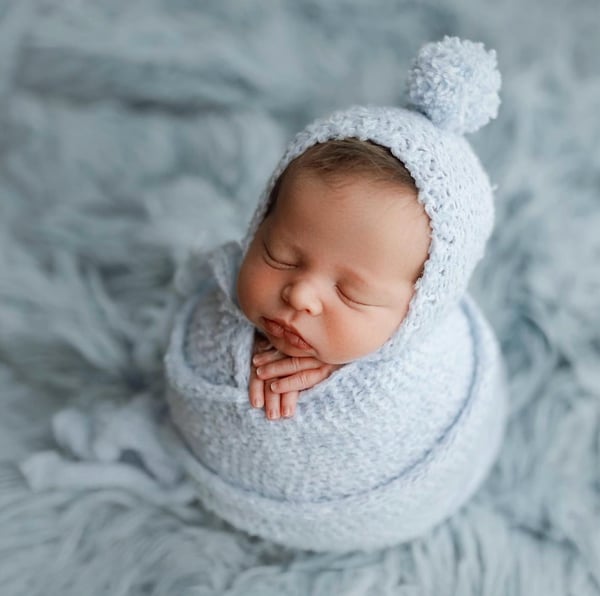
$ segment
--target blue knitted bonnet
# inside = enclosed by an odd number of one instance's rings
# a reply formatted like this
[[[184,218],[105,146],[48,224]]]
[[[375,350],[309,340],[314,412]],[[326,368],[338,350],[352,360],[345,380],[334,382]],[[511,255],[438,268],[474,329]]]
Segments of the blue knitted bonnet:
[[[274,185],[289,164],[313,145],[335,139],[354,138],[371,141],[387,148],[409,169],[418,189],[418,198],[430,219],[431,239],[428,257],[403,323],[385,347],[394,351],[405,346],[407,341],[428,333],[463,296],[474,268],[483,255],[494,221],[493,195],[489,179],[478,158],[463,135],[475,131],[497,116],[500,100],[498,94],[501,83],[494,50],[486,51],[482,43],[446,36],[442,41],[429,43],[422,47],[412,65],[408,77],[408,108],[356,106],[313,122],[293,139],[275,170],[259,202],[243,244],[245,252],[264,217]]]

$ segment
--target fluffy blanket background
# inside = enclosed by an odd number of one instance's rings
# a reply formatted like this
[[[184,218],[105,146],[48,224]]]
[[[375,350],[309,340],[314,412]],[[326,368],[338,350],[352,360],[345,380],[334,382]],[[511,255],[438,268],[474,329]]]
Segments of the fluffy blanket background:
[[[600,594],[600,172],[600,37],[600,8],[594,0],[460,0],[446,4],[414,0],[264,1],[118,0],[0,0],[0,585],[0,595],[175,595],[180,596],[238,595],[575,595]],[[374,553],[331,556],[287,550],[236,531],[195,504],[159,505],[124,489],[31,491],[18,466],[30,454],[56,447],[51,430],[51,414],[69,405],[85,410],[99,404],[125,404],[142,395],[161,404],[164,387],[162,357],[175,301],[172,275],[193,246],[208,246],[240,235],[272,167],[290,136],[314,117],[353,103],[400,103],[408,64],[422,43],[445,35],[458,35],[496,49],[503,78],[501,117],[471,138],[497,189],[497,228],[471,289],[498,332],[511,375],[511,420],[504,449],[487,483],[461,512],[420,540]]]

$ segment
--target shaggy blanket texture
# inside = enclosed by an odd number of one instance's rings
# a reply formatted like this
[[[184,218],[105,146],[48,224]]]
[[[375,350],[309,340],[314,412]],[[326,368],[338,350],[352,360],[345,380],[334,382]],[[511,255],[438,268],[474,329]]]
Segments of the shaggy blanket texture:
[[[393,0],[274,3],[266,0],[195,3],[188,0],[120,1],[0,0],[0,581],[1,596],[132,595],[206,596],[289,595],[600,595],[600,320],[600,227],[599,10],[591,0],[502,0],[492,3],[462,0],[449,4]],[[349,104],[394,104],[400,99],[408,63],[422,43],[446,34],[479,40],[496,49],[503,80],[501,116],[472,138],[474,147],[497,186],[497,228],[469,289],[498,334],[507,365],[511,391],[510,418],[502,453],[484,485],[461,511],[420,539],[374,552],[333,555],[286,549],[237,531],[202,508],[189,492],[142,412],[165,416],[163,356],[177,302],[174,275],[191,251],[241,236],[267,178],[291,135],[313,118]],[[46,453],[39,486],[29,484],[26,464]],[[150,460],[139,459],[135,446],[139,440],[156,447]],[[53,472],[56,462],[68,463],[59,479]]]

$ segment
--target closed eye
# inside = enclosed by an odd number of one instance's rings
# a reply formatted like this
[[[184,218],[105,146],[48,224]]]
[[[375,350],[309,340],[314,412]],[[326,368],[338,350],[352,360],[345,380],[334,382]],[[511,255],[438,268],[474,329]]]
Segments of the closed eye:
[[[290,269],[295,267],[295,265],[290,263],[283,262],[275,258],[269,251],[265,243],[263,241],[263,257],[266,263],[270,266],[277,269]]]
[[[354,299],[349,296],[337,285],[336,284],[336,288],[337,292],[342,299],[344,301],[353,305],[364,306],[374,306]]]

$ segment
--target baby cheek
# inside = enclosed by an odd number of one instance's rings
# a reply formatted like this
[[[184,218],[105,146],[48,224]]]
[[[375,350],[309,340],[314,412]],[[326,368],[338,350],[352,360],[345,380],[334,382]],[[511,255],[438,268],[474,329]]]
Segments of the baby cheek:
[[[260,288],[260,284],[256,274],[255,268],[251,261],[245,261],[242,265],[238,278],[237,290],[238,294],[238,300],[243,311],[246,315],[251,318],[252,311],[254,310],[257,299],[256,293],[258,288]]]
[[[338,355],[349,361],[365,356],[375,351],[385,344],[388,339],[393,335],[399,326],[400,322],[398,318],[387,313],[378,313],[374,315],[370,313],[359,317],[343,326],[344,332],[338,336],[335,346]]]
[[[369,353],[376,349],[376,341],[373,337],[372,321],[369,319],[365,320],[364,315],[361,317],[360,313],[349,312],[344,314],[338,314],[328,319],[325,328],[326,346],[322,347],[322,356],[324,360],[332,364],[341,364],[349,362]]]
[[[258,262],[249,262],[241,269],[238,293],[241,307],[247,315],[254,316],[269,306],[270,298],[276,289],[276,283],[268,267],[262,265]]]

